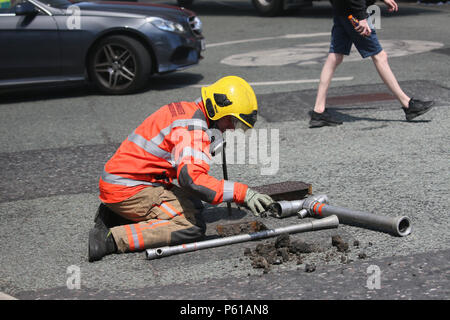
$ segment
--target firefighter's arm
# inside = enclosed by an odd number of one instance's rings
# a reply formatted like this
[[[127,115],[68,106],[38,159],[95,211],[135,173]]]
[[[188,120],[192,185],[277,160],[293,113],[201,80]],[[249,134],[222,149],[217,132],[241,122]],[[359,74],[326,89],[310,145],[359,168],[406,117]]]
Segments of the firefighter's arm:
[[[180,187],[197,196],[204,201],[213,204],[232,201],[238,203],[244,203],[248,187],[244,184],[227,180],[219,180],[209,175],[210,165],[212,158],[209,151],[210,141],[208,136],[203,130],[193,130],[189,131],[185,128],[181,128],[176,130],[174,139],[176,143],[173,149],[173,155],[177,168],[177,177]]]

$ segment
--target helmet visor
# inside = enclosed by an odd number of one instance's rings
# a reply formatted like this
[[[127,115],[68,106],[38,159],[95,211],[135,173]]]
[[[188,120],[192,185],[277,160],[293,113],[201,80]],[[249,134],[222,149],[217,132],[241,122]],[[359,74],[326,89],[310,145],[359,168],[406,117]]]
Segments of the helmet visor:
[[[252,110],[254,111],[250,114],[242,114],[242,112],[239,116],[245,121],[252,127],[254,126],[257,120],[257,112],[256,110]]]
[[[241,129],[242,130],[245,132],[249,129],[251,128],[243,122],[237,118],[236,117],[232,117],[233,125],[235,130]]]

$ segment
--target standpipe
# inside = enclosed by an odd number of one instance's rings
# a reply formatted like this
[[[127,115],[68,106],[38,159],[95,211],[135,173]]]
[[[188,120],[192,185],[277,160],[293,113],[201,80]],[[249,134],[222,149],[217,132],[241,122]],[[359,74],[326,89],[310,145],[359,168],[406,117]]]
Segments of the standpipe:
[[[233,244],[243,242],[257,240],[265,238],[274,237],[284,233],[288,233],[290,234],[304,232],[327,229],[333,228],[337,228],[339,224],[339,220],[334,214],[325,218],[318,220],[313,220],[295,225],[265,230],[253,233],[238,235],[227,237],[203,241],[173,246],[168,246],[146,250],[146,256],[149,260],[187,252]]]
[[[326,195],[312,196],[302,200],[286,201],[280,201],[272,205],[267,214],[278,218],[282,218],[294,215],[298,215],[300,219],[308,216],[316,218],[321,218],[335,215],[339,218],[339,222],[343,224],[388,233],[392,235],[401,237],[409,235],[412,231],[411,220],[406,216],[390,217],[334,206],[328,204],[328,199]]]

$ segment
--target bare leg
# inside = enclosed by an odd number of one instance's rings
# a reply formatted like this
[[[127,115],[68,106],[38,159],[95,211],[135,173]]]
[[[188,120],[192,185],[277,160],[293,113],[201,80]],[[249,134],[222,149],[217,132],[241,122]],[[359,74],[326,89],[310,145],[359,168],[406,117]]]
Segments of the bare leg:
[[[388,62],[388,58],[386,53],[383,49],[380,53],[371,57],[379,74],[383,81],[386,85],[399,101],[403,107],[408,108],[408,106],[410,99],[403,91],[397,81],[396,78],[391,69]]]
[[[317,93],[316,100],[314,108],[314,111],[318,113],[323,113],[325,110],[327,92],[337,66],[342,62],[344,57],[343,54],[329,53],[326,61],[322,69],[320,80]]]

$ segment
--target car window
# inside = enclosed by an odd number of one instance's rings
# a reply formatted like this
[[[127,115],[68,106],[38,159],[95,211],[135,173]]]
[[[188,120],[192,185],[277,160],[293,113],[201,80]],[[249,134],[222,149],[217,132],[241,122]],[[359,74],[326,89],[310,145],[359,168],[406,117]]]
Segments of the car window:
[[[20,3],[24,2],[24,0],[0,0],[0,14],[5,13],[14,13],[14,9],[17,4]]]

